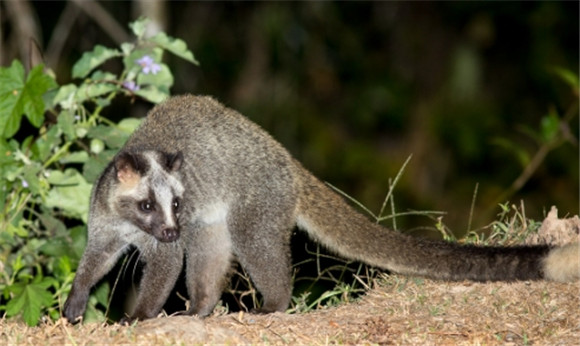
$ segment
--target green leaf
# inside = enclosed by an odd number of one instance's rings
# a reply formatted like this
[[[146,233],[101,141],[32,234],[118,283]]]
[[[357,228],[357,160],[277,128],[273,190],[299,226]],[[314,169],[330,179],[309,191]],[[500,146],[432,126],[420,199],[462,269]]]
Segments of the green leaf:
[[[66,234],[66,227],[62,221],[54,217],[50,211],[44,209],[43,213],[38,216],[44,227],[49,234],[57,235],[60,234]]]
[[[31,70],[26,82],[25,88],[22,92],[23,96],[23,102],[25,102],[24,111],[33,126],[38,127],[42,124],[44,118],[43,114],[45,110],[45,105],[43,96],[48,90],[56,87],[57,85],[54,79],[48,75],[44,74],[43,69],[44,65],[38,65]]]
[[[21,314],[24,320],[29,326],[33,326],[37,325],[41,317],[42,309],[51,306],[53,303],[52,293],[47,289],[53,285],[54,281],[46,278],[41,281],[27,284],[23,283],[15,285],[12,288],[16,295],[6,304],[6,315],[9,317]]]
[[[54,98],[59,90],[58,85],[54,85],[56,86],[48,90],[44,93],[42,97],[43,101],[45,104],[45,109],[47,110],[56,108],[55,107]],[[51,75],[49,75],[50,77],[54,79],[55,77]]]
[[[53,100],[54,104],[60,104],[61,107],[65,109],[72,109],[75,105],[75,97],[77,89],[76,85],[72,84],[66,84],[68,85],[61,86],[55,96]]]
[[[14,157],[12,148],[9,145],[4,139],[0,138],[0,172],[4,165],[8,165],[16,163],[16,161]]]
[[[69,230],[69,232],[72,239],[72,246],[73,252],[68,254],[77,262],[80,261],[82,255],[86,247],[87,241],[87,229],[86,224],[82,226],[77,226]]]
[[[161,32],[147,40],[155,43],[159,46],[184,59],[196,65],[199,65],[199,63],[194,57],[192,52],[188,49],[186,44],[183,40],[171,37],[162,32]]]
[[[93,69],[102,64],[106,61],[112,58],[117,57],[123,55],[119,50],[107,48],[101,45],[96,45],[93,51],[83,53],[82,58],[77,61],[73,67],[73,78],[83,78],[87,76]]]
[[[54,272],[56,278],[62,283],[68,276],[72,274],[73,270],[73,268],[70,257],[67,255],[63,255],[63,253],[61,253],[55,257],[57,258],[55,269]]]
[[[19,61],[15,60],[9,68],[0,68],[0,134],[4,138],[9,138],[18,130],[23,111],[23,107],[19,104],[20,100],[21,92],[24,86],[24,69],[22,65]]]
[[[32,146],[32,150],[38,157],[42,161],[47,160],[54,150],[61,142],[60,129],[56,126],[52,126],[49,131],[37,139]]]
[[[12,225],[14,224],[9,223],[7,226],[6,230],[8,234],[12,235],[16,235],[19,237],[24,238],[28,237],[28,232],[25,228],[18,226]]]
[[[42,123],[44,119],[45,104],[42,96],[51,88],[55,88],[56,84],[53,78],[43,73],[43,65],[38,65],[32,69],[26,80],[23,65],[15,59],[9,68],[0,68],[0,134],[5,138],[11,137],[19,130],[22,115],[26,115],[32,125],[39,127]]]
[[[55,238],[51,238],[39,248],[39,251],[44,254],[53,257],[57,257],[61,256],[70,252],[70,246],[63,237],[57,237]]]
[[[76,134],[74,126],[74,121],[75,121],[73,113],[64,109],[58,116],[57,121],[57,125],[60,130],[67,136],[70,142],[76,138]]]
[[[98,125],[98,126],[90,128],[88,132],[88,137],[102,140],[106,143],[109,148],[117,149],[122,147],[127,140],[130,134],[119,129],[114,127],[103,125]]]
[[[101,285],[94,291],[93,295],[96,299],[99,304],[106,306],[108,303],[108,299],[110,292],[110,288],[108,284],[104,284],[106,285]]]
[[[83,322],[87,323],[96,322],[105,322],[106,318],[102,310],[98,309],[97,306],[99,304],[103,306],[107,306],[110,289],[109,283],[105,281],[98,285],[94,292],[90,296]]]
[[[86,83],[81,85],[78,89],[75,96],[75,102],[81,103],[99,96],[104,95],[119,89],[119,87],[115,84],[103,82],[92,82],[90,83]]]
[[[129,43],[125,42],[120,45],[122,51],[125,56],[130,54],[133,49],[135,48],[135,45],[133,43]]]
[[[149,86],[143,87],[139,90],[135,91],[135,94],[153,103],[157,104],[162,102],[169,97],[169,93],[153,85],[147,85]]]
[[[0,67],[0,93],[11,92],[15,90],[19,90],[23,86],[24,82],[24,74],[25,76],[24,68],[20,61],[14,60],[10,67],[6,68]]]
[[[38,175],[41,169],[40,165],[38,163],[34,164],[27,165],[23,175],[26,182],[31,193],[35,195],[41,194],[41,185],[39,180]]]
[[[117,76],[115,74],[98,70],[92,74],[90,78],[94,81],[115,81],[117,80]]]
[[[560,124],[560,120],[554,108],[552,108],[548,115],[544,116],[541,120],[540,129],[541,136],[543,141],[547,143],[553,140],[558,135]]]
[[[85,151],[77,151],[69,153],[65,156],[63,157],[58,161],[64,164],[69,163],[84,163],[88,161],[89,159],[88,153]]]
[[[142,38],[145,33],[147,28],[147,24],[148,24],[150,20],[146,17],[142,17],[137,20],[131,23],[129,23],[129,26],[134,34],[140,39]]]
[[[78,226],[69,230],[65,230],[60,236],[53,237],[49,239],[39,247],[38,251],[50,257],[61,257],[59,258],[67,257],[66,266],[70,268],[69,272],[76,268],[86,246],[87,238],[86,226]]]
[[[141,123],[143,119],[133,118],[125,118],[118,123],[118,128],[123,131],[129,134],[132,134],[138,127]]]
[[[98,97],[94,99],[93,100],[93,101],[97,107],[105,108],[109,106],[111,103],[111,101],[105,97]]]
[[[49,208],[59,208],[67,216],[80,219],[87,223],[89,206],[89,197],[92,189],[92,185],[86,182],[83,176],[74,169],[68,169],[60,176],[53,171],[49,178],[59,184],[54,186],[49,192],[46,198],[45,205]]]
[[[53,170],[49,171],[48,182],[53,185],[63,186],[76,185],[82,181],[81,177],[76,170],[72,169],[68,169],[64,172],[57,170]]]
[[[73,252],[68,255],[77,262],[77,264],[85,250],[87,242],[87,225],[77,226],[73,228],[69,231],[72,242],[72,246]]]
[[[22,260],[22,255],[23,254],[19,253],[16,258],[12,263],[12,268],[14,273],[16,273],[20,271],[25,265]],[[12,287],[11,291],[15,293],[18,293],[19,285],[16,285]]]
[[[117,150],[104,150],[97,155],[93,157],[83,165],[83,175],[88,182],[94,182],[104,169],[109,163],[117,152]]]
[[[4,168],[3,173],[3,177],[4,177],[6,181],[13,182],[18,178],[21,176],[22,171],[24,167],[23,167],[22,163],[17,161],[15,164],[9,166],[1,167]]]

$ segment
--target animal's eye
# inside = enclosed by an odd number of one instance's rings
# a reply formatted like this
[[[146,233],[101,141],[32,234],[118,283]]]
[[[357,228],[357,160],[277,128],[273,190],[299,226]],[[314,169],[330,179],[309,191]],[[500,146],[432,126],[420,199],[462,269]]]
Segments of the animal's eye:
[[[154,209],[154,205],[151,201],[147,200],[146,201],[142,201],[140,204],[140,208],[143,212],[148,213],[153,211]]]
[[[180,209],[180,200],[177,198],[175,198],[172,203],[172,205],[174,212],[178,212]]]

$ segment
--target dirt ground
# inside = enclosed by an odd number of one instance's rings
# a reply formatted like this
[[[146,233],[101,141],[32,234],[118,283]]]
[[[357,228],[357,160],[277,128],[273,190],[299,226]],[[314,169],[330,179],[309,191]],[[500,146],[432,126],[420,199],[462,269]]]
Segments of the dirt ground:
[[[213,316],[202,320],[194,317],[164,317],[137,323],[131,326],[88,324],[72,326],[63,319],[36,327],[30,327],[18,322],[0,320],[0,345],[124,345],[128,344],[151,345],[233,344],[278,345],[374,344],[383,345],[433,344],[442,345],[580,345],[580,283],[565,284],[545,282],[489,283],[476,283],[468,282],[450,283],[395,276],[390,276],[381,280],[377,287],[371,290],[360,301],[300,314],[284,314],[256,315],[241,313]]]
[[[36,327],[29,327],[21,322],[0,319],[0,345],[192,345],[215,344],[236,345],[241,344],[264,345],[325,345],[332,344],[395,345],[426,344],[449,345],[580,345],[580,282],[564,284],[544,281],[504,283],[445,282],[383,274],[360,301],[344,303],[334,307],[318,309],[307,313],[256,315],[245,313],[219,314],[203,319],[185,316],[162,317],[141,322],[128,326],[89,323],[71,326],[62,318],[55,322],[49,321]],[[527,239],[527,243],[543,243],[560,244],[580,240],[580,218],[558,219],[556,208],[552,208],[536,235]]]

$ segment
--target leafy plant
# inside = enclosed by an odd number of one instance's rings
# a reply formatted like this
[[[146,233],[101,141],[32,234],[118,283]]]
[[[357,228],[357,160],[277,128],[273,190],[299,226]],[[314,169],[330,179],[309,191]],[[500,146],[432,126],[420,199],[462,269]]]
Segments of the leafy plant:
[[[160,33],[151,37],[145,37],[146,19],[140,19],[129,25],[136,37],[135,42],[121,44],[119,48],[109,48],[98,45],[91,51],[84,53],[72,69],[72,76],[79,82],[58,86],[54,76],[41,65],[35,66],[27,75],[22,64],[16,60],[7,67],[0,67],[0,198],[0,307],[0,312],[7,317],[21,316],[28,325],[36,325],[44,314],[54,319],[60,318],[59,309],[70,289],[75,270],[86,243],[86,227],[92,183],[141,121],[129,117],[116,124],[100,115],[116,95],[140,97],[153,103],[162,102],[168,95],[174,80],[170,70],[161,60],[167,51],[197,65],[196,60],[183,41]],[[106,305],[110,288],[104,283],[90,297],[88,318],[103,318],[96,305]],[[104,69],[104,64],[112,59],[119,59],[122,64],[121,72],[115,73]]]

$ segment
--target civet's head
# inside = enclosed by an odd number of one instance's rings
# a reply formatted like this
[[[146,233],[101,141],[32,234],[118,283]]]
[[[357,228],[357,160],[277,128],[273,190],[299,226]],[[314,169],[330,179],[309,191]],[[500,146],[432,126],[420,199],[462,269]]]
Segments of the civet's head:
[[[184,188],[177,174],[183,163],[183,156],[181,152],[173,153],[168,153],[157,151],[140,151],[136,152],[122,151],[114,158],[114,166],[116,177],[118,183],[114,196],[115,209],[125,220],[130,222],[143,231],[153,236],[161,242],[172,242],[178,239],[180,235],[178,217],[182,207],[181,203]]]

